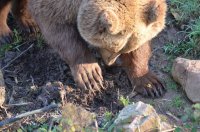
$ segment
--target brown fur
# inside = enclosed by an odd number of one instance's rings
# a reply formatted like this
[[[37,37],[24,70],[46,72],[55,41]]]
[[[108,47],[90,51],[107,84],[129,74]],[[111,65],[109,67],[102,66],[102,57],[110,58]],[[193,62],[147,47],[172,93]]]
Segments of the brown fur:
[[[12,40],[12,32],[9,28],[7,24],[7,17],[9,12],[12,11],[12,13],[15,18],[19,24],[21,26],[22,30],[26,31],[30,33],[37,32],[38,30],[36,23],[35,23],[30,14],[27,8],[28,2],[28,0],[1,0],[0,3],[0,43],[10,43]]]
[[[98,84],[102,84],[102,79],[101,70],[95,59],[88,49],[88,43],[99,48],[102,55],[102,57],[106,64],[111,64],[115,61],[117,57],[121,55],[124,67],[129,71],[129,79],[132,80],[142,77],[148,74],[148,63],[150,50],[148,46],[144,48],[142,52],[139,52],[140,47],[149,41],[159,33],[164,28],[166,9],[166,4],[164,0],[30,0],[29,8],[34,18],[38,24],[43,34],[47,41],[61,56],[69,65],[72,71],[72,74],[77,84],[81,87],[92,89],[99,89]]]
[[[148,62],[151,55],[151,49],[150,44],[148,41],[147,43],[141,46],[141,47],[134,51],[129,53],[122,54],[120,57],[120,58],[122,62],[122,66],[126,69],[127,73],[133,77],[138,78],[136,77],[141,77],[148,73],[149,71],[148,66]]]
[[[144,95],[145,96],[156,97],[160,97],[165,92],[165,88],[159,80],[154,74],[149,71],[148,64],[151,55],[151,51],[150,42],[147,42],[136,50],[129,53],[122,54],[120,57],[120,61],[123,63],[121,65],[123,66],[128,76],[130,81],[133,86],[134,90]]]
[[[89,0],[85,0],[81,6],[79,11],[77,24],[81,35],[86,41],[95,46],[101,48],[101,52],[107,54],[103,54],[105,63],[111,65],[115,60],[121,53],[127,53],[136,49],[146,42],[150,40],[154,37],[164,28],[165,24],[166,4],[164,0],[117,0],[95,0],[91,1]],[[128,39],[132,39],[132,43],[126,43],[130,40]],[[109,31],[113,29],[116,31]],[[102,28],[105,30],[102,32]]]
[[[1,0],[0,3],[0,37],[3,36],[3,37],[8,36],[11,34],[11,30],[9,28],[7,24],[7,17],[11,7],[11,0]],[[0,42],[1,44],[1,40]]]

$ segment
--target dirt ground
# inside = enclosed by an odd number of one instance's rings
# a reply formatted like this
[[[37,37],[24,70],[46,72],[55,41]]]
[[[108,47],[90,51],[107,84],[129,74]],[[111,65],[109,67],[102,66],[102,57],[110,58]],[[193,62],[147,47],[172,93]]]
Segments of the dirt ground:
[[[99,123],[100,125],[101,118],[106,111],[110,111],[116,113],[122,109],[122,105],[119,104],[118,99],[120,95],[127,96],[132,92],[132,89],[130,83],[124,71],[118,67],[106,68],[99,58],[99,62],[103,70],[106,90],[103,91],[95,96],[89,97],[87,93],[83,94],[76,86],[71,75],[70,69],[66,63],[60,59],[59,55],[52,50],[48,45],[44,44],[42,46],[38,46],[37,41],[34,39],[25,40],[19,48],[5,53],[5,56],[0,59],[0,65],[2,69],[5,65],[9,65],[3,69],[4,77],[6,85],[6,104],[20,104],[29,102],[29,104],[17,106],[12,106],[8,107],[8,114],[13,115],[40,108],[54,100],[57,102],[61,101],[60,96],[54,91],[60,91],[57,89],[52,89],[52,94],[48,92],[48,96],[44,91],[48,87],[44,86],[49,82],[61,81],[66,87],[67,92],[65,101],[80,105],[92,112],[94,112],[98,115]],[[166,29],[154,39],[152,43],[152,57],[150,63],[151,70],[155,72],[161,79],[163,81],[167,83],[166,80],[172,80],[170,73],[162,70],[169,66],[168,56],[164,54],[163,46],[171,41],[175,42],[184,37],[184,34],[176,34],[180,30],[173,24],[171,16],[168,16]],[[185,103],[184,107],[192,105],[191,104],[180,88],[176,91],[170,88],[167,88],[168,90],[164,97],[157,99],[150,99],[144,98],[139,95],[134,96],[130,99],[132,102],[143,101],[151,104],[154,106],[158,113],[166,115],[167,111],[178,117],[184,112],[182,108],[175,108],[170,106],[170,103],[174,97],[181,96]],[[35,117],[33,116],[22,120],[17,123],[16,126],[37,122]],[[60,108],[55,111],[44,113],[39,117],[50,118],[61,113]],[[177,120],[167,115],[169,121],[174,124],[178,124]],[[0,119],[5,119],[5,113],[0,115]],[[6,128],[7,130],[15,127],[12,125]],[[27,51],[21,55],[20,54],[27,49]],[[16,59],[13,59],[17,56],[20,56]],[[44,99],[40,99],[42,95]],[[42,101],[46,99],[46,102]]]

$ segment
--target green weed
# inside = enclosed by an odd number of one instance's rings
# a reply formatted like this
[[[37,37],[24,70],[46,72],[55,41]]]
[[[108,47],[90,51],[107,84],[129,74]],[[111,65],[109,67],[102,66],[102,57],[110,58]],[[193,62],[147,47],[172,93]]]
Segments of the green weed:
[[[171,0],[170,3],[171,4],[170,7],[170,11],[171,11],[175,18],[178,22],[185,22],[189,20],[189,21],[196,18],[198,16],[200,16],[199,7],[200,9],[200,1],[196,0]]]
[[[178,97],[173,98],[171,104],[172,106],[176,108],[180,108],[183,107],[184,103],[184,102],[180,96],[176,96]]]
[[[15,28],[13,32],[14,34],[13,40],[15,40],[10,44],[5,44],[1,46],[0,51],[0,57],[2,57],[6,52],[14,49],[18,50],[18,49],[22,44],[22,38],[19,33]]]
[[[184,123],[184,126],[180,126],[176,128],[175,132],[184,131],[188,131],[195,132],[199,131],[197,129],[200,124],[200,104],[196,104],[192,105],[192,107],[188,107],[184,109],[185,113],[181,118],[181,119]]]
[[[187,29],[183,32],[186,32],[187,35],[185,40],[178,43],[170,43],[166,44],[163,48],[165,53],[170,55],[179,56],[187,57],[192,58],[200,58],[200,17],[193,23],[189,24]]]
[[[198,123],[199,125],[200,123],[200,104],[199,103],[194,105],[193,106],[194,110],[193,115],[194,121]]]
[[[200,58],[200,14],[200,10],[199,12],[200,6],[200,1],[198,0],[172,0],[170,1],[170,5],[169,7],[172,14],[178,23],[183,25],[183,23],[185,23],[184,27],[185,27],[183,31],[180,32],[186,32],[186,36],[184,40],[177,43],[171,42],[173,43],[169,43],[164,46],[164,52],[169,55],[186,57],[193,58]]]
[[[110,121],[112,118],[112,114],[113,116],[112,112],[106,111],[105,114],[105,119],[106,121]]]
[[[124,107],[130,104],[129,98],[127,97],[125,98],[124,96],[120,96],[119,101],[119,103],[123,105]]]
[[[168,89],[169,89],[177,91],[178,85],[171,79],[167,79],[165,82],[167,90]]]
[[[38,35],[37,33],[36,39],[37,37],[36,42],[37,40],[37,45],[35,45],[39,48],[42,48],[44,45],[45,41],[42,36],[43,35],[39,33]]]

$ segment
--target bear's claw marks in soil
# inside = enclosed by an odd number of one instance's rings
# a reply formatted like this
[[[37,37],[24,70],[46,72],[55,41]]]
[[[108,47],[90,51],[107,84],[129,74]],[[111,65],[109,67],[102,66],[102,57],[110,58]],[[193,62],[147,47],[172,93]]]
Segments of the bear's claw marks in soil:
[[[136,78],[133,79],[133,82],[132,82],[136,92],[140,93],[141,94],[145,97],[159,98],[160,97],[164,95],[166,91],[166,89],[164,85],[162,83],[155,75],[151,73],[148,73],[142,77]]]
[[[74,77],[75,82],[77,83],[78,87],[82,88],[86,91],[88,91],[88,90],[94,94],[95,96],[95,93],[101,91],[101,89],[104,89],[103,82],[103,78],[101,69],[99,65],[97,64],[99,63],[91,63],[89,64],[76,64],[75,66],[71,67],[72,74]]]

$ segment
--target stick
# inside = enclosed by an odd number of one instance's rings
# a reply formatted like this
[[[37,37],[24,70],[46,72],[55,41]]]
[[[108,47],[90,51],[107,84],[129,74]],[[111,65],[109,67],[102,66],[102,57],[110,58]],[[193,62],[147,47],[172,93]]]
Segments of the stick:
[[[40,109],[35,110],[21,114],[14,117],[12,117],[8,119],[4,120],[0,122],[0,127],[1,127],[7,124],[12,123],[23,118],[31,115],[40,113],[48,111],[52,109],[58,108],[60,106],[57,104],[53,104],[55,103],[51,104],[48,106],[44,107]]]
[[[174,128],[172,128],[167,130],[161,131],[164,132],[172,132],[176,129]]]
[[[13,104],[9,104],[5,106],[7,107],[20,106],[30,105],[34,103],[32,102],[26,102],[24,103]]]
[[[27,49],[22,52],[16,57],[7,64],[2,68],[0,69],[3,70],[6,68],[16,60],[25,53],[31,48],[33,47],[33,44],[31,44]]]
[[[167,115],[171,117],[178,122],[180,122],[180,119],[171,113],[170,112],[166,112]]]

